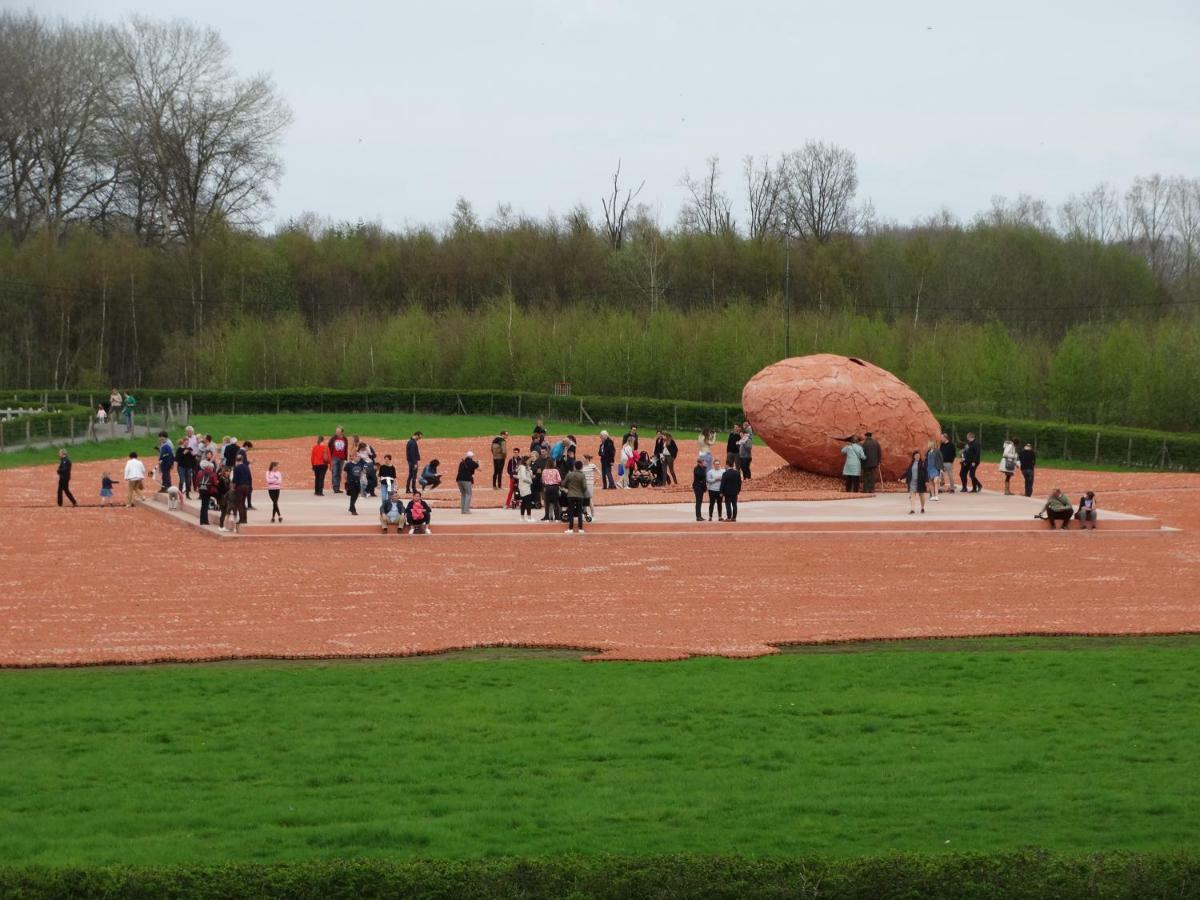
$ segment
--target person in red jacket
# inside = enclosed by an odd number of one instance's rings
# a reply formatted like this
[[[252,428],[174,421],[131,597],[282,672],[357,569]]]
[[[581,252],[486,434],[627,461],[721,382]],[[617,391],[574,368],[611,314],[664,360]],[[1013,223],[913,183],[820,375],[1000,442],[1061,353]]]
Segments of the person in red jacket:
[[[314,481],[315,495],[322,496],[324,488],[325,479],[329,466],[331,457],[329,448],[326,444],[324,437],[319,435],[311,451],[311,463],[314,474]]]
[[[338,426],[333,437],[328,441],[332,470],[332,485],[334,493],[341,493],[342,474],[350,452],[350,444],[342,427]]]

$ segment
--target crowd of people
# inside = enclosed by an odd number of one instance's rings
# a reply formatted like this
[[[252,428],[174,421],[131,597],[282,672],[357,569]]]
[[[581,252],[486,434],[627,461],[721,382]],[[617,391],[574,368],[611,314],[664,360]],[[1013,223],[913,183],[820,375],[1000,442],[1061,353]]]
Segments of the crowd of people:
[[[509,431],[499,431],[490,444],[492,490],[507,490],[502,506],[519,512],[519,522],[565,522],[567,533],[582,533],[595,516],[594,490],[631,490],[679,484],[674,465],[681,452],[671,432],[659,429],[648,447],[643,448],[636,423],[616,443],[607,430],[601,430],[595,452],[582,452],[573,433],[551,441],[540,418],[533,427],[527,450],[509,447]],[[314,495],[324,496],[327,478],[332,493],[348,497],[348,514],[357,516],[361,498],[378,498],[380,530],[430,535],[433,510],[425,494],[442,486],[441,460],[421,457],[422,431],[413,431],[404,448],[405,485],[393,457],[338,426],[329,438],[318,434],[310,452]],[[152,473],[173,509],[181,497],[198,496],[200,524],[237,531],[254,507],[253,442],[226,435],[219,441],[188,426],[176,442],[160,430]],[[754,432],[748,421],[731,428],[722,454],[714,449],[720,443],[713,428],[700,431],[692,481],[696,521],[737,522],[739,494],[751,476]],[[938,502],[943,494],[981,492],[981,451],[974,432],[954,443],[946,433],[913,452],[901,478],[909,498],[909,514],[926,513],[926,501]],[[883,448],[871,431],[843,438],[843,479],[846,492],[873,493],[879,483]],[[1006,440],[999,463],[1004,495],[1013,495],[1012,480],[1020,472],[1025,498],[1033,495],[1037,458],[1032,445]],[[1072,518],[1094,529],[1099,505],[1091,490],[1075,505],[1056,487],[1036,517],[1065,528]],[[454,477],[461,515],[471,515],[476,474],[482,466],[468,450],[457,464]],[[148,470],[137,452],[130,452],[123,471],[126,507],[143,498]],[[284,521],[279,502],[284,478],[277,461],[270,461],[262,479],[271,503],[271,523]],[[70,488],[72,465],[67,449],[62,449],[58,465],[57,505],[78,504]],[[101,477],[100,505],[114,504],[115,481],[107,470]],[[112,408],[132,411],[137,399],[114,391],[109,401]]]

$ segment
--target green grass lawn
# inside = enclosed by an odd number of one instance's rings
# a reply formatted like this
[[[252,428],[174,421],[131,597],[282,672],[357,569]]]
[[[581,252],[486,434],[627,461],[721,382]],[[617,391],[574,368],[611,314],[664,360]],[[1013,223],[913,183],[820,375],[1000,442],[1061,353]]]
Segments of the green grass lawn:
[[[1200,638],[1103,641],[1082,652],[1075,641],[958,642],[942,653],[936,643],[886,651],[793,653],[752,661],[705,659],[673,664],[587,664],[524,653],[464,655],[447,661],[185,666],[0,672],[0,862],[11,864],[157,863],[354,856],[459,857],[596,852],[651,853],[678,851],[765,854],[981,851],[1035,845],[1066,851],[1195,847],[1198,841]]]

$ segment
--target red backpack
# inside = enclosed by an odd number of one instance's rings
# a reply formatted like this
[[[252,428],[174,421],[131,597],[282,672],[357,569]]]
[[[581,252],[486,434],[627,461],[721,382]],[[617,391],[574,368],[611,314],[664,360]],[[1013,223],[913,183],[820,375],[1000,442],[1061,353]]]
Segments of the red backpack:
[[[425,511],[423,503],[420,501],[413,501],[410,506],[410,516],[413,522],[422,522],[425,518]]]

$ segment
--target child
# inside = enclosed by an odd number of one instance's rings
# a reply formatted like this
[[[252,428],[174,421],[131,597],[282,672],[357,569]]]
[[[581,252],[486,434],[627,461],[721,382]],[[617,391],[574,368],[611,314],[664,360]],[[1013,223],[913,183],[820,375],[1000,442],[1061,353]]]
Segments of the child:
[[[272,503],[271,523],[275,522],[278,516],[278,522],[282,522],[282,515],[279,509],[278,502],[282,485],[282,474],[278,469],[278,461],[270,461],[266,476],[267,491]]]
[[[102,404],[97,409],[96,416],[98,424],[102,425],[106,424],[108,413]]]
[[[112,506],[113,491],[114,483],[110,476],[109,472],[106,471],[102,473],[100,495],[100,506]]]

